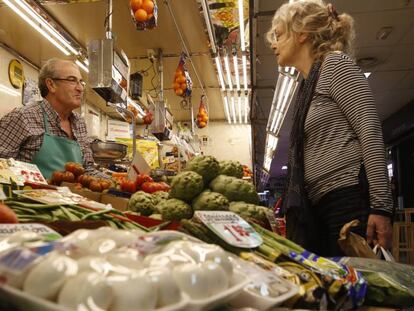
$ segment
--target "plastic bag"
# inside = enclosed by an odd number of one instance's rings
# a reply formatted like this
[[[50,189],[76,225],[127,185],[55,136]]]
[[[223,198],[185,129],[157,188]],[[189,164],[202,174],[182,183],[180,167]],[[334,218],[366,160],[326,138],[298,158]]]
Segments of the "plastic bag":
[[[177,96],[185,97],[189,97],[191,95],[192,89],[192,82],[186,66],[185,60],[187,56],[183,53],[182,53],[180,57],[180,60],[176,70],[173,84],[173,88]]]
[[[196,123],[197,127],[201,129],[202,128],[206,127],[208,123],[209,118],[208,116],[208,112],[205,103],[204,104],[205,95],[202,95],[201,98],[198,111]]]
[[[351,231],[352,227],[358,226],[360,222],[357,220],[353,220],[343,226],[340,232],[338,242],[339,246],[346,256],[355,257],[360,257],[376,259],[377,258],[376,254],[370,247],[365,239],[361,236],[352,232]]]
[[[395,260],[391,253],[387,250],[381,246],[377,244],[374,248],[373,251],[376,255],[378,259],[383,259],[386,261],[391,262],[395,262]]]
[[[155,28],[157,25],[158,9],[157,5],[156,0],[130,0],[130,10],[133,21],[136,26],[137,30],[146,30]]]
[[[351,266],[361,273],[368,284],[368,287],[365,304],[373,306],[396,307],[414,307],[414,266],[407,265],[383,260],[364,258],[342,257],[337,259],[341,263]]]

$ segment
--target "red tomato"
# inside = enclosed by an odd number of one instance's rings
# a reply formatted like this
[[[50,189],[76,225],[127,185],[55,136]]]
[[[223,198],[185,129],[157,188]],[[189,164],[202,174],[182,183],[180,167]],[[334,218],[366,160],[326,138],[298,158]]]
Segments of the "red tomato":
[[[11,208],[4,204],[0,204],[0,223],[19,223],[18,218],[14,211]]]
[[[148,175],[144,174],[141,174],[137,175],[135,183],[137,188],[138,188],[145,182],[153,182],[153,179]]]
[[[136,191],[136,186],[134,182],[126,179],[121,182],[121,190],[124,191],[131,193],[135,193]]]
[[[157,191],[163,191],[163,186],[159,184],[161,183],[155,182],[144,182],[141,186],[141,190],[148,193],[153,193]]]

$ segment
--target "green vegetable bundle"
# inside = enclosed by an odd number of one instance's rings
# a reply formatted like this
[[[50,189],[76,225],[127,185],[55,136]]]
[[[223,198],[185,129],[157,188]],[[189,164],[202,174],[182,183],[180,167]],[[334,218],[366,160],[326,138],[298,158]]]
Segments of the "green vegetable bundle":
[[[112,227],[122,229],[137,229],[145,231],[149,230],[130,220],[121,212],[115,209],[108,209],[96,211],[77,205],[50,205],[38,203],[33,203],[26,200],[7,200],[6,203],[16,214],[20,222],[50,222],[62,220],[72,221],[95,220],[102,220],[108,223]]]

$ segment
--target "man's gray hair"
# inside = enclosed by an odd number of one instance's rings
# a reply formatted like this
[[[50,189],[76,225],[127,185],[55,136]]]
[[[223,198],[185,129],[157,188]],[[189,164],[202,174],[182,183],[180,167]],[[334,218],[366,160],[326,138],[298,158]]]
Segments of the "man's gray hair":
[[[56,58],[52,58],[48,60],[47,60],[45,64],[42,67],[39,73],[38,85],[42,98],[46,97],[49,91],[46,83],[46,79],[49,78],[57,78],[56,74],[57,68],[60,64],[64,63],[68,63],[71,64],[77,68],[76,64],[71,61],[64,60]]]

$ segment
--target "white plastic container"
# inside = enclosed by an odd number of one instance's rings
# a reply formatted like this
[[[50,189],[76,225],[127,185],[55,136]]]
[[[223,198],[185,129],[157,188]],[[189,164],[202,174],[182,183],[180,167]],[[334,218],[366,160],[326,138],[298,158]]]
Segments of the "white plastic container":
[[[243,290],[244,287],[250,282],[246,275],[239,271],[235,271],[232,278],[230,283],[230,287],[226,290],[218,294],[205,299],[196,300],[190,299],[189,303],[185,310],[188,311],[198,311],[209,310],[215,307],[230,301],[234,297],[239,295]]]

